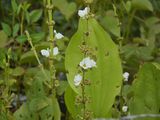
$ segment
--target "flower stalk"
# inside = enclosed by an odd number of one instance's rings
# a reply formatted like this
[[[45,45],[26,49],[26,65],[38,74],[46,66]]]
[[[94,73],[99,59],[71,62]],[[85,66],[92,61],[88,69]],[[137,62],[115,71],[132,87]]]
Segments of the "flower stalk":
[[[50,79],[51,82],[53,95],[56,96],[56,91],[55,86],[56,88],[55,83],[55,78],[56,80],[55,74],[56,70],[55,69],[53,60],[54,60],[53,50],[54,46],[54,33],[53,29],[54,25],[53,14],[53,6],[51,0],[47,0],[46,5],[47,3],[46,7],[48,12],[48,19],[47,24],[48,22],[49,35],[50,49],[50,54],[49,58],[50,56],[49,61],[50,69],[50,73],[51,79],[50,77],[51,81]]]
[[[49,79],[47,75],[46,74],[45,70],[42,63],[41,62],[39,58],[36,50],[32,42],[32,37],[31,39],[30,35],[28,31],[25,31],[25,33],[27,37],[27,39],[31,46],[33,52],[35,56],[40,68],[42,72],[46,78],[47,79]],[[45,86],[46,84],[50,89],[51,87],[49,84],[45,82]]]

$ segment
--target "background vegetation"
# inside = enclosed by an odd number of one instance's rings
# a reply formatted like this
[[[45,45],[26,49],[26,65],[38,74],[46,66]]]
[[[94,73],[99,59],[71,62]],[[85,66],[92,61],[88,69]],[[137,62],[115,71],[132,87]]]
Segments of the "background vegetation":
[[[75,101],[77,94],[80,94],[79,90],[73,86],[72,79],[77,72],[76,67],[78,63],[76,58],[82,58],[81,50],[79,52],[75,46],[81,44],[83,33],[87,25],[83,20],[79,23],[79,17],[77,13],[79,9],[86,7],[86,3],[82,0],[52,0],[53,6],[53,19],[55,22],[54,29],[61,32],[65,37],[61,40],[56,41],[56,46],[58,46],[60,53],[54,60],[54,66],[56,70],[56,78],[55,82],[56,92],[53,96],[50,81],[46,79],[43,73],[41,64],[38,63],[35,54],[35,49],[46,74],[50,79],[50,65],[47,59],[40,54],[41,50],[50,47],[49,34],[47,22],[48,18],[48,11],[46,7],[46,0],[0,0],[0,84],[0,120],[50,120],[54,119],[75,120],[81,119],[76,116],[81,114],[81,108],[75,106]],[[90,5],[91,11],[94,15],[95,20],[89,20],[89,26],[93,26],[92,29],[96,33],[91,33],[91,37],[87,39],[93,48],[96,46],[92,41],[93,39],[99,43],[98,49],[104,48],[111,52],[110,62],[104,62],[104,60],[101,53],[95,53],[98,57],[102,58],[100,62],[102,64],[100,69],[95,72],[99,74],[95,78],[100,80],[103,79],[98,77],[101,72],[107,82],[101,81],[106,85],[102,91],[96,91],[100,88],[95,89],[96,93],[91,97],[100,98],[102,99],[93,101],[91,106],[87,106],[94,112],[91,116],[95,118],[119,118],[123,116],[135,114],[159,114],[160,112],[160,55],[160,0],[94,0]],[[125,81],[121,86],[122,78],[122,71],[130,73],[129,80]],[[31,46],[25,33],[26,29],[30,35],[34,47]],[[130,109],[124,113],[121,108],[125,105]],[[94,71],[88,75],[92,78]],[[150,120],[158,120],[158,118],[153,118]],[[76,51],[78,55],[72,55]],[[90,96],[92,92],[87,92]],[[109,41],[115,41],[113,43]],[[72,75],[69,73],[75,73]],[[151,119],[143,119],[147,120]]]

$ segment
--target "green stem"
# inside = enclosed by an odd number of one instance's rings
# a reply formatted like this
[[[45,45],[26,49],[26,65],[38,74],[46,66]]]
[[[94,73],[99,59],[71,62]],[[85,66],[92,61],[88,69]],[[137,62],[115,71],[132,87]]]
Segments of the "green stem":
[[[82,93],[83,107],[83,119],[85,120],[86,107],[85,94],[85,83],[84,85],[85,79],[85,71],[83,69],[83,76],[81,88],[82,89]]]
[[[28,31],[25,31],[27,38],[30,44],[36,58],[40,68],[47,80],[48,79],[49,79],[45,71],[42,63],[41,63],[35,48],[32,42],[32,40]],[[46,82],[45,84],[50,88],[51,88]]]
[[[128,23],[126,32],[125,39],[127,42],[130,32],[131,26],[134,16],[136,12],[135,8],[132,12],[130,17],[128,18],[130,18]]]
[[[50,69],[51,83],[53,89],[52,93],[53,91],[54,96],[56,96],[55,81],[55,71],[56,73],[54,66],[54,61],[53,63],[54,57],[53,55],[54,41],[53,26],[54,26],[53,15],[53,6],[51,2],[51,0],[47,0],[47,4],[48,14],[48,22],[49,34],[50,48],[51,52],[50,50],[50,57],[49,61]]]

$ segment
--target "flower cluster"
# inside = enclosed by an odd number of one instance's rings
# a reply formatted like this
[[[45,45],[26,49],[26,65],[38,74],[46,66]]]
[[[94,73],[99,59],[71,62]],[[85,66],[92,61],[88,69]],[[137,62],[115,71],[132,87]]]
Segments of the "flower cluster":
[[[90,8],[88,7],[84,8],[86,9],[80,10],[79,9],[78,14],[81,18],[85,19],[89,13],[90,12]]]
[[[123,75],[124,81],[127,82],[129,77],[129,73],[127,72],[126,71]]]
[[[49,57],[50,53],[50,49],[48,48],[46,49],[42,49],[41,51],[41,55],[47,57]],[[55,56],[59,54],[58,46],[57,48],[56,46],[53,50],[53,55]]]
[[[82,69],[87,70],[85,69],[90,69],[94,67],[96,67],[96,62],[92,59],[89,57],[87,57],[83,59],[79,64]],[[80,74],[76,74],[78,75],[75,75],[74,80],[74,84],[75,86],[79,86],[82,80],[82,76]]]
[[[48,47],[47,49],[42,49],[41,51],[41,55],[47,57],[49,57],[51,51]],[[62,37],[64,37],[61,33],[57,33],[56,29],[55,31],[54,29],[55,37],[57,40],[64,38]],[[59,50],[58,47],[54,47],[56,48],[53,48],[53,55],[55,56],[59,54]]]

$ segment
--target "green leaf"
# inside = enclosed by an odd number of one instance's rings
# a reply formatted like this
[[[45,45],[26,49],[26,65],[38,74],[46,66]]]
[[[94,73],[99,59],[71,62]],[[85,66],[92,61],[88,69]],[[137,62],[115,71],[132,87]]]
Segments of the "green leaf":
[[[38,10],[33,10],[30,14],[30,22],[33,23],[38,21],[42,15],[42,10],[40,9]]]
[[[14,25],[13,30],[13,34],[12,32],[13,36],[13,37],[17,36],[18,30],[19,32],[20,25],[18,23]]]
[[[13,69],[11,74],[14,76],[22,76],[24,73],[25,72],[23,68],[21,67],[15,67],[17,68]]]
[[[119,21],[117,17],[116,18],[113,11],[107,11],[106,16],[103,17],[100,21],[104,28],[110,32],[114,35],[118,37],[120,37],[120,30]]]
[[[11,35],[11,29],[9,25],[5,23],[2,22],[2,28],[5,33],[9,36]]]
[[[132,7],[136,9],[142,10],[146,10],[153,11],[153,7],[150,1],[148,0],[132,0]]]
[[[19,42],[21,44],[22,44],[27,41],[27,39],[26,35],[20,35],[22,36],[18,36],[16,39],[18,43]]]
[[[70,115],[74,118],[76,118],[78,114],[79,114],[81,109],[75,104],[75,99],[77,95],[69,85],[66,90],[65,94],[64,98],[65,96],[65,103],[67,107],[67,110],[72,114]]]
[[[55,7],[57,7],[66,18],[68,20],[76,11],[76,7],[77,7],[75,3],[73,2],[69,3],[65,0],[53,0],[53,3]]]
[[[35,113],[31,113],[29,110],[28,103],[24,103],[14,114],[14,116],[15,120],[36,120],[37,118]]]
[[[121,63],[117,47],[111,39],[110,37],[97,22],[94,18],[88,20],[88,26],[90,34],[89,35],[86,39],[87,43],[87,45],[93,49],[92,52],[97,55],[96,56],[97,67],[93,69],[86,72],[85,78],[92,81],[91,82],[92,84],[86,88],[86,94],[90,97],[92,102],[86,106],[86,107],[94,113],[94,117],[100,118],[105,117],[107,117],[110,110],[114,102],[115,97],[120,91],[122,79],[122,72]],[[66,69],[68,72],[67,77],[71,88],[79,94],[81,94],[81,89],[74,86],[74,78],[78,71],[77,67],[82,59],[83,59],[83,55],[79,47],[82,43],[84,39],[84,32],[86,32],[87,28],[87,20],[83,19],[80,19],[78,30],[72,38],[70,42],[66,52],[65,63]]]
[[[0,48],[6,47],[5,46],[7,42],[8,37],[7,36],[5,32],[4,31],[0,31]]]
[[[156,66],[150,63],[145,63],[140,69],[138,73],[137,77],[134,82],[132,87],[133,95],[134,95],[130,102],[130,106],[129,107],[131,114],[159,114],[160,102],[160,87],[159,89],[160,81],[160,69],[157,69]],[[135,119],[138,120],[147,120],[146,119],[141,119],[143,118],[139,119]],[[159,119],[155,119],[153,120],[157,120]]]
[[[67,87],[68,87],[68,82],[66,81],[60,81],[60,84],[57,88],[57,94],[60,96],[65,92]]]
[[[43,32],[38,32],[40,33],[35,33],[31,34],[32,42],[35,43],[39,42],[40,40],[44,39],[45,35],[45,33]]]
[[[12,8],[14,13],[16,13],[16,12],[18,8],[18,4],[17,6],[16,0],[11,0],[11,2]]]
[[[41,95],[41,97],[37,97],[31,100],[30,105],[29,103],[29,107],[32,113],[33,112],[37,112],[45,108],[46,107],[50,106],[49,105],[47,101],[47,98],[44,97],[44,99]]]
[[[37,61],[33,52],[34,51],[30,51],[28,52],[27,52],[22,55],[21,54],[20,63],[23,64],[28,63],[37,64]]]

